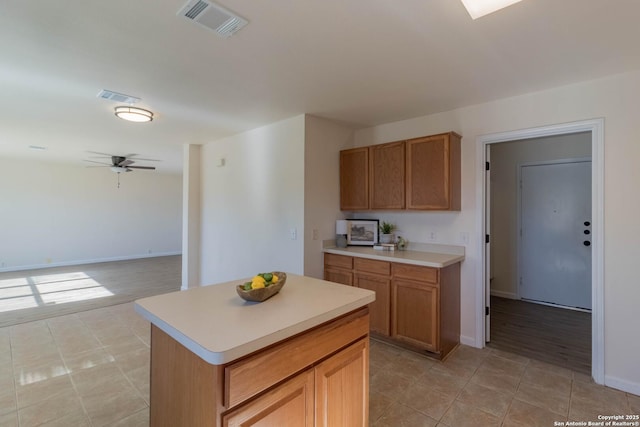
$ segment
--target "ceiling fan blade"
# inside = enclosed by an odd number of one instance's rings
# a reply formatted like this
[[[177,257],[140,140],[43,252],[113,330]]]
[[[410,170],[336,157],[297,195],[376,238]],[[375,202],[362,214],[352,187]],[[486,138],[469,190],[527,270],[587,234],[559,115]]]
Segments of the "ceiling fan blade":
[[[103,156],[106,156],[110,158],[113,156],[110,154],[100,152],[90,151],[86,151],[87,153],[96,154]]]
[[[125,167],[134,163],[134,161],[127,159],[122,161],[118,164],[118,166],[123,167]]]
[[[103,166],[86,166],[86,168],[98,168],[107,167],[111,167],[111,165],[105,165]]]
[[[95,163],[107,166],[112,166],[112,164],[111,163],[97,162],[99,161],[86,160],[86,159],[83,161],[88,162]]]
[[[155,167],[145,166],[128,166],[128,168],[135,169],[155,170],[156,169]]]
[[[154,159],[149,159],[145,158],[133,157],[133,159],[137,161],[137,160],[146,161],[153,161],[158,162],[162,160]],[[127,157],[131,157],[133,156],[129,156]]]

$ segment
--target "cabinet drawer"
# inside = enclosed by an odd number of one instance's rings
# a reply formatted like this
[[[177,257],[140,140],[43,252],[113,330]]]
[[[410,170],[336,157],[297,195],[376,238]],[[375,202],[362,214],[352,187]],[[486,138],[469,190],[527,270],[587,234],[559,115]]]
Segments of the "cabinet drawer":
[[[324,253],[324,262],[325,266],[330,266],[348,269],[353,269],[353,257],[334,254],[328,253]]]
[[[369,320],[368,309],[365,308],[299,336],[291,338],[255,355],[226,366],[224,374],[225,391],[224,396],[224,405],[228,410],[302,370],[362,337],[368,335],[369,329]]]
[[[392,274],[394,278],[401,278],[432,283],[436,284],[439,283],[439,269],[430,267],[417,266],[408,264],[393,263]]]
[[[358,272],[368,272],[388,276],[390,273],[390,263],[385,261],[381,261],[368,259],[364,258],[354,258],[354,269]]]

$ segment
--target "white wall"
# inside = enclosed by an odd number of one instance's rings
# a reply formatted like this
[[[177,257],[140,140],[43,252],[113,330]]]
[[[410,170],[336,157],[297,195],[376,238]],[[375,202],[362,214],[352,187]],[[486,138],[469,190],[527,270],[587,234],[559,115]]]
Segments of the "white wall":
[[[170,254],[179,254],[181,249],[181,193],[182,178],[180,174],[163,174],[156,171],[136,171],[120,175],[121,186],[117,189],[117,175],[106,168],[87,168],[81,165],[2,158],[0,162],[0,218],[2,222],[0,229],[0,271],[4,271]]]
[[[324,119],[308,115],[305,118],[305,186],[304,190],[305,198],[304,212],[305,234],[304,263],[304,275],[314,277],[323,278],[323,263],[322,244],[323,240],[335,239],[335,220],[345,218],[340,211],[339,182],[339,151],[352,146],[354,130],[346,126]]]
[[[201,213],[200,200],[201,192],[200,188],[201,168],[201,146],[194,144],[186,144],[183,148],[183,214],[182,237],[182,280],[181,289],[186,289],[192,287],[196,287],[200,285],[200,261]]]
[[[201,192],[201,284],[206,285],[248,277],[263,271],[279,270],[303,275],[304,265],[304,131],[305,119],[302,115],[204,145],[201,152],[202,165]],[[292,241],[290,233],[293,228],[297,231],[297,239]],[[216,166],[223,157],[225,166]]]
[[[605,257],[604,265],[605,383],[640,394],[640,364],[636,362],[640,350],[640,329],[636,328],[640,288],[635,267],[640,257],[640,223],[637,218],[640,207],[640,198],[634,193],[640,182],[640,169],[637,165],[640,154],[640,143],[637,123],[640,111],[640,72],[635,72],[496,101],[414,119],[382,125],[356,132],[355,145],[359,146],[427,135],[454,130],[462,135],[462,211],[458,213],[395,214],[388,217],[396,219],[400,228],[413,231],[417,241],[424,241],[423,229],[436,229],[442,243],[459,243],[458,236],[461,231],[471,231],[473,239],[467,247],[466,258],[462,265],[461,330],[463,340],[468,343],[475,343],[476,329],[483,327],[475,323],[476,293],[480,288],[475,276],[476,264],[480,259],[477,241],[480,231],[476,229],[475,218],[482,201],[476,199],[476,138],[481,135],[603,117],[605,121],[604,155],[605,183],[604,187]]]
[[[517,224],[517,191],[518,165],[527,162],[575,158],[586,158],[591,157],[591,133],[577,133],[572,134],[500,143],[490,145],[491,165],[491,289],[492,295],[510,298],[515,298],[517,294],[517,245],[518,241]]]

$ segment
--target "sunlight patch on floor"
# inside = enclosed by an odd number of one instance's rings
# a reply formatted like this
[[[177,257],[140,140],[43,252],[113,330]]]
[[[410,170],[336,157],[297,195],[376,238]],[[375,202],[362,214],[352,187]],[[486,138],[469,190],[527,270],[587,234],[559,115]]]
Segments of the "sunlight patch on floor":
[[[40,276],[32,276],[21,278],[6,279],[0,281],[0,312],[5,312],[55,304],[61,304],[106,297],[114,295],[114,294],[84,272],[79,271],[60,274],[51,274]]]

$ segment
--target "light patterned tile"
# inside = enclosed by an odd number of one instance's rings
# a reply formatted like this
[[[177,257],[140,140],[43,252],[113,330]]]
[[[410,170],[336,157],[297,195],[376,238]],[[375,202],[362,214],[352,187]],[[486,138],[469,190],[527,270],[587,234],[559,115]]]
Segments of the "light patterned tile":
[[[376,420],[381,417],[383,413],[385,413],[394,402],[395,400],[381,393],[370,390],[369,399],[369,421],[372,426]]]
[[[566,421],[566,417],[551,412],[518,400],[517,399],[512,402],[503,424],[505,427],[518,426],[545,427],[554,426],[556,422],[562,422]]]
[[[456,397],[456,393],[452,393],[448,394],[432,389],[429,384],[417,382],[413,384],[403,393],[398,402],[417,411],[437,420],[440,419],[450,406]]]
[[[399,403],[395,403],[390,407],[388,411],[381,416],[374,424],[375,427],[432,427],[436,425],[437,421],[421,413]]]
[[[18,413],[14,411],[15,412],[4,413],[6,414],[0,414],[0,426],[7,427],[17,427],[19,426],[18,419]]]
[[[39,399],[33,404],[19,410],[19,419],[21,427],[27,427],[38,426],[49,423],[69,415],[83,412],[82,406],[78,397],[72,389],[58,393],[51,397],[43,399]]]
[[[514,394],[493,390],[470,381],[460,393],[456,400],[465,404],[479,409],[501,418],[505,415],[513,398]]]
[[[486,427],[500,426],[501,420],[500,418],[469,405],[465,404],[461,402],[455,401],[440,421],[444,424],[451,427],[465,426]]]
[[[544,390],[547,394],[568,397],[571,392],[572,384],[571,374],[569,377],[556,373],[558,371],[549,371],[529,365],[527,368],[521,380],[521,382],[535,387]]]
[[[149,409],[145,408],[121,420],[111,424],[111,427],[149,427]]]
[[[17,402],[18,408],[24,408],[42,401],[56,396],[60,394],[75,392],[69,376],[66,374],[58,376],[46,376],[38,377],[39,373],[34,373],[34,376],[28,376],[22,379],[26,381],[22,383],[16,378],[16,386]]]
[[[570,398],[570,392],[559,393],[558,391],[551,390],[547,388],[540,388],[534,385],[528,383],[522,382],[519,387],[515,397],[519,400],[548,411],[558,414],[565,418],[567,417],[569,408]]]
[[[425,385],[430,386],[432,390],[450,395],[457,395],[460,390],[464,387],[467,382],[465,379],[453,376],[433,370],[430,371],[419,377],[416,382]]]

